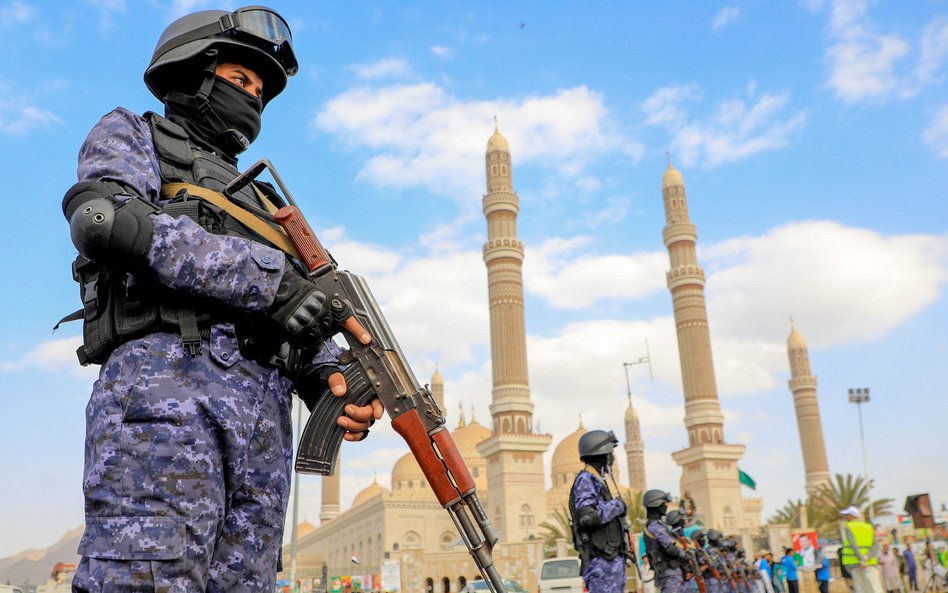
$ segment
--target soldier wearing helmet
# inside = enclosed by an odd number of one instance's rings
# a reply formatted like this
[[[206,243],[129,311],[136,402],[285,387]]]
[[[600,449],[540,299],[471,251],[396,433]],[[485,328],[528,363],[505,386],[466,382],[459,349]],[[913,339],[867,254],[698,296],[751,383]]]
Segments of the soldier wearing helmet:
[[[339,309],[307,279],[300,264],[226,211],[189,194],[190,189],[220,191],[238,175],[237,158],[259,134],[264,107],[281,92],[298,69],[289,27],[278,13],[262,6],[197,12],[174,21],[161,36],[144,76],[147,87],[164,105],[164,115],[148,112],[143,117],[120,107],[104,116],[88,135],[79,152],[78,181],[65,195],[62,208],[79,255],[72,269],[83,295],[83,308],[71,317],[84,320],[80,363],[102,365],[87,408],[86,456],[83,478],[86,520],[79,551],[82,557],[73,582],[73,591],[272,591],[278,566],[289,489],[292,436],[290,412],[293,388],[309,406],[328,384],[337,397],[347,392],[331,335],[344,328],[366,344],[372,339],[349,312]],[[365,407],[349,406],[337,421],[349,440],[361,440],[383,411],[377,399]],[[250,184],[231,196],[238,203],[261,210],[278,197],[263,184]]]
[[[569,503],[574,535],[574,543],[582,561],[582,576],[590,593],[621,593],[625,592],[626,572],[626,562],[631,559],[631,551],[629,547],[627,525],[623,520],[627,507],[620,497],[613,497],[605,478],[610,475],[613,458],[613,450],[619,442],[612,431],[592,430],[583,434],[578,443],[579,456],[586,466],[577,474],[570,492]]]
[[[692,593],[691,581],[685,581],[683,573],[689,562],[688,554],[681,546],[669,527],[663,520],[667,513],[667,505],[674,500],[671,494],[661,490],[654,489],[644,492],[642,505],[646,507],[647,520],[644,532],[646,551],[651,566],[655,573],[656,586],[664,593]]]

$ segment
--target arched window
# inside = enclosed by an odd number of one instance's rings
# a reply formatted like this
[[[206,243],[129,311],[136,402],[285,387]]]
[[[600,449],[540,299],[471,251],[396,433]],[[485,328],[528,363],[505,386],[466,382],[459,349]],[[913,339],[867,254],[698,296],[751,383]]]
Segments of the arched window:
[[[398,550],[399,552],[399,545],[396,541],[392,546],[392,550],[397,552]]]
[[[426,582],[425,589],[426,593],[434,593],[434,583],[433,579],[429,577],[429,578],[426,579],[425,584]]]
[[[466,586],[467,582],[467,581],[466,577],[462,576],[461,575],[458,579],[458,590],[461,591]]]
[[[421,537],[416,531],[410,531],[405,534],[404,539],[406,547],[410,548],[419,547],[421,544]]]
[[[457,541],[457,534],[445,531],[441,536],[440,540],[442,547],[449,547]]]
[[[520,513],[520,525],[523,527],[528,527],[533,525],[534,519],[530,505],[526,504],[521,506]]]
[[[443,577],[442,580],[442,593],[450,593],[451,589],[450,584],[451,586],[450,579],[447,577]]]

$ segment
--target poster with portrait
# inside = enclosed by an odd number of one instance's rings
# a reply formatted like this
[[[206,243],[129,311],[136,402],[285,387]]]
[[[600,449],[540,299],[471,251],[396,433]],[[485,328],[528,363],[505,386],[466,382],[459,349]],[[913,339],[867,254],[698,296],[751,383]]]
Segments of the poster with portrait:
[[[805,570],[816,570],[819,566],[818,550],[819,540],[816,531],[792,533],[792,545],[794,552],[794,559],[797,566]]]

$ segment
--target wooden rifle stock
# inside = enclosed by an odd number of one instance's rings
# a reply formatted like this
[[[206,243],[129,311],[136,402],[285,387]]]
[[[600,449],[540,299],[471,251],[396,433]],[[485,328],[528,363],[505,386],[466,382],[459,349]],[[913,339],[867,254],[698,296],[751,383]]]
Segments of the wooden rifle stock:
[[[349,390],[345,397],[336,397],[327,389],[319,399],[301,435],[295,467],[300,472],[330,475],[345,431],[335,423],[347,404],[365,405],[377,396],[391,419],[393,428],[407,443],[439,502],[451,517],[474,562],[492,593],[506,593],[505,585],[493,562],[492,550],[498,538],[477,495],[474,480],[449,432],[444,427],[444,417],[428,388],[418,383],[364,279],[345,271],[340,271],[295,204],[278,209],[273,218],[285,231],[308,271],[310,280],[329,297],[349,304],[355,316],[373,338],[371,345],[362,344],[347,332],[343,332],[350,349],[339,362],[348,365],[344,373]]]

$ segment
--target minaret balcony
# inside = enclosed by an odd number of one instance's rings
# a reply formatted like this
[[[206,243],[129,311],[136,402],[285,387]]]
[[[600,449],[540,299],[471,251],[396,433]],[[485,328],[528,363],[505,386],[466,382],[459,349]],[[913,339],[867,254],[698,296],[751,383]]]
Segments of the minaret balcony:
[[[792,377],[788,382],[789,388],[793,391],[803,388],[810,388],[815,389],[817,386],[817,379],[813,376]]]
[[[679,286],[690,284],[699,284],[703,286],[705,282],[705,275],[703,269],[699,266],[682,266],[668,271],[666,274],[666,279],[669,289],[673,289]]]
[[[696,225],[686,222],[677,222],[675,223],[669,223],[663,230],[664,245],[669,246],[678,242],[685,241],[695,243],[697,239]]]

